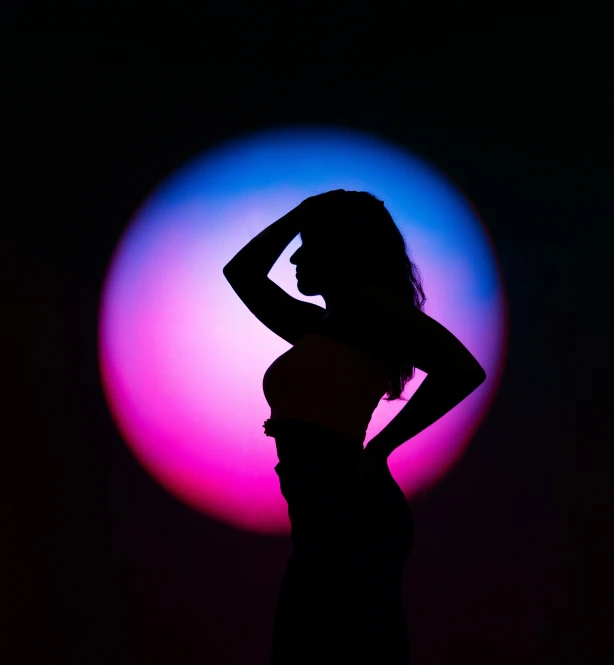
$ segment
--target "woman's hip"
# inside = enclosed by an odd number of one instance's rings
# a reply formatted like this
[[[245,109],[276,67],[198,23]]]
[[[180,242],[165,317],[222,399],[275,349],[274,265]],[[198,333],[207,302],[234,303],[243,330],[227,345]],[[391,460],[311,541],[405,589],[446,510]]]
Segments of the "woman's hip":
[[[329,552],[360,549],[366,552],[372,550],[383,553],[402,552],[409,554],[413,540],[413,525],[410,508],[403,492],[391,475],[385,476],[357,491],[352,482],[350,469],[333,471],[329,468],[318,472],[305,466],[293,468],[284,462],[277,465],[275,469],[278,474],[282,493],[287,502],[292,529],[292,540],[295,545]]]

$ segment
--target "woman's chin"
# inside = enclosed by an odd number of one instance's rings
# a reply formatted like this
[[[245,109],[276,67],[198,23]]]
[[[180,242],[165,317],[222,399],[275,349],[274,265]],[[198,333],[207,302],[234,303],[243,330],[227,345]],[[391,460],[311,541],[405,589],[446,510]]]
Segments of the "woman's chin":
[[[305,284],[299,279],[297,282],[297,288],[299,292],[303,295],[307,296],[311,296],[320,295],[318,291],[312,288]]]

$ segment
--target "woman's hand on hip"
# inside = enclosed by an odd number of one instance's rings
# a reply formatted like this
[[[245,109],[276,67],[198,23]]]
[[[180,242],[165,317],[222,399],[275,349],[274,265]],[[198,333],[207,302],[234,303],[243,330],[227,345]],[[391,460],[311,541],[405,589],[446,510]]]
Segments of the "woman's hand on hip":
[[[363,450],[352,470],[351,477],[351,486],[353,493],[359,496],[364,496],[367,489],[370,486],[380,478],[389,472],[386,460],[380,458],[365,450]]]

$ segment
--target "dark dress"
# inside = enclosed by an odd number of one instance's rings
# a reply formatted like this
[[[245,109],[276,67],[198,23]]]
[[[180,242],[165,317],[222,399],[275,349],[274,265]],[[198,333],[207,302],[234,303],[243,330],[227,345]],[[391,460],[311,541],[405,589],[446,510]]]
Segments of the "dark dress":
[[[323,427],[295,420],[266,420],[265,434],[275,437],[279,463],[275,468],[279,477],[281,491],[288,504],[293,548],[282,582],[275,613],[271,665],[332,665],[409,665],[408,638],[401,589],[404,565],[412,546],[413,530],[410,510],[405,496],[384,463],[365,485],[362,495],[356,495],[350,483],[352,466],[363,452],[362,444]]]

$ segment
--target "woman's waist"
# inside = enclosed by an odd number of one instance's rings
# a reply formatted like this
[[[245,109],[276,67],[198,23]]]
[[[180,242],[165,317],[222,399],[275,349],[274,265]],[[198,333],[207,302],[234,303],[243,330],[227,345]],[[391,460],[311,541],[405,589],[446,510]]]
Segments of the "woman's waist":
[[[339,441],[347,441],[348,443],[362,447],[364,440],[364,436],[337,429],[329,425],[325,425],[321,423],[307,420],[300,418],[271,418],[266,420],[263,425],[265,431],[265,435],[277,438],[282,438],[287,436],[302,437],[316,437],[319,439],[329,439]]]
[[[364,442],[366,431],[372,415],[372,411],[341,404],[337,405],[328,404],[324,406],[313,403],[295,403],[291,405],[272,405],[270,415],[270,422],[276,423],[284,423],[284,425],[297,431],[301,431],[306,428],[321,436],[334,435]]]
[[[316,456],[323,451],[325,455],[330,455],[336,452],[342,454],[350,454],[363,451],[363,440],[313,422],[296,419],[267,419],[264,423],[265,435],[275,438],[277,450],[280,461],[285,457],[301,455]]]

